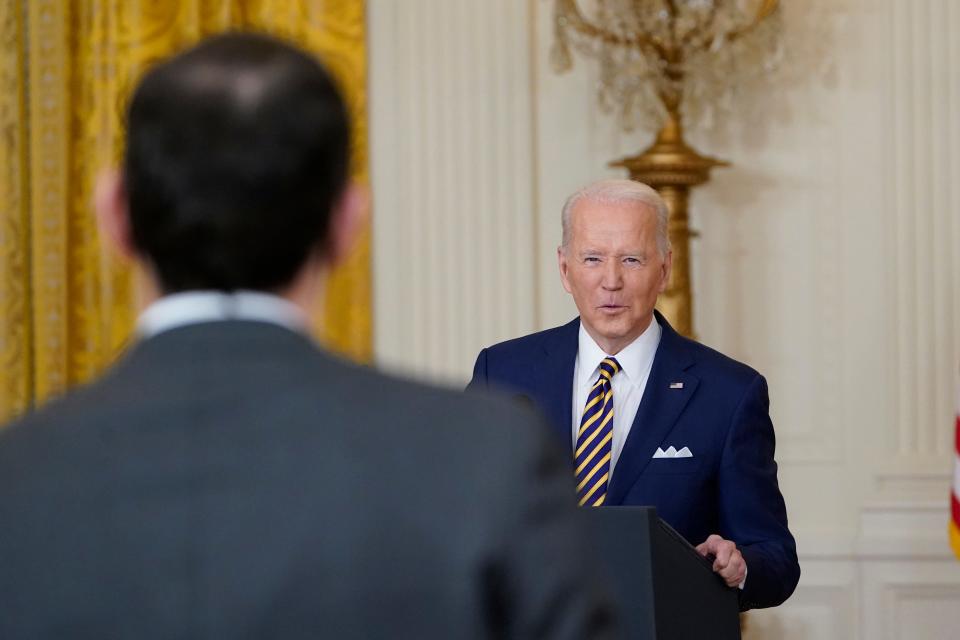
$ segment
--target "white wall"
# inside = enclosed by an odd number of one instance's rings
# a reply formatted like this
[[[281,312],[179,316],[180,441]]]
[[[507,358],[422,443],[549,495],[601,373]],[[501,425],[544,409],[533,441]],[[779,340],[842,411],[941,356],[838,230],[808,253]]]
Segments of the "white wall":
[[[743,96],[744,105],[719,130],[690,132],[696,148],[734,163],[694,193],[693,223],[703,234],[694,244],[695,323],[701,340],[756,367],[769,377],[783,487],[804,570],[797,594],[783,608],[751,614],[750,638],[947,638],[960,628],[960,567],[946,549],[952,420],[960,352],[960,89],[960,3],[955,0],[799,0],[785,3],[790,41],[818,57],[771,91]],[[559,77],[546,60],[552,37],[550,0],[367,0],[370,39],[376,354],[383,365],[458,384],[467,381],[476,352],[487,344],[568,320],[575,310],[557,281],[554,252],[559,239],[558,208],[570,190],[596,177],[615,174],[605,162],[643,148],[649,136],[623,134],[594,103],[595,68],[578,56],[573,72]]]

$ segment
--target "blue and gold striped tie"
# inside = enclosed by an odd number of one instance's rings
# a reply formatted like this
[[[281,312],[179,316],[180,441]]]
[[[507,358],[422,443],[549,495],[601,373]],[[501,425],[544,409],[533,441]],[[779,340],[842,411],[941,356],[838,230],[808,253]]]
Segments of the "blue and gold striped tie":
[[[590,391],[582,416],[574,455],[578,502],[580,506],[601,506],[605,501],[611,466],[612,439],[613,433],[613,400],[612,377],[622,369],[616,359],[608,357],[601,362],[599,379]]]

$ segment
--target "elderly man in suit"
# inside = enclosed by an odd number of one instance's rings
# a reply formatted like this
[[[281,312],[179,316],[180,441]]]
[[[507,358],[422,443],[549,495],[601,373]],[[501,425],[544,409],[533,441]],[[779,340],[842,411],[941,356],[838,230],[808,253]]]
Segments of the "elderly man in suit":
[[[139,319],[137,343],[102,379],[0,431],[0,638],[340,638],[599,637],[610,632],[611,615],[596,587],[578,531],[571,482],[545,428],[515,406],[394,380],[328,355],[308,338],[306,311],[319,296],[328,270],[344,255],[361,220],[362,197],[348,182],[349,117],[329,75],[316,61],[293,47],[264,36],[231,34],[207,41],[149,71],[131,99],[123,174],[105,178],[98,192],[99,224],[115,245],[136,259],[152,284],[155,300]]]
[[[672,257],[667,232],[668,208],[654,189],[630,180],[608,180],[589,185],[570,196],[562,211],[562,244],[557,251],[561,281],[575,302],[581,316],[566,325],[488,347],[478,355],[470,388],[497,388],[528,399],[548,416],[558,441],[570,451],[581,506],[650,505],[705,555],[715,556],[714,569],[730,586],[740,587],[741,608],[778,606],[793,592],[800,574],[793,537],[788,529],[785,505],[778,484],[766,382],[755,370],[676,333],[653,306],[669,281]]]

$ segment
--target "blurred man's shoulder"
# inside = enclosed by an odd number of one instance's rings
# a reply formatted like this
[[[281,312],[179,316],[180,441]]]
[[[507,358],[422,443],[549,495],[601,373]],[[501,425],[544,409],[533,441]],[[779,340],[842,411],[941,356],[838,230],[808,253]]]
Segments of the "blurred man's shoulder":
[[[558,341],[576,337],[579,330],[579,318],[576,318],[568,323],[518,337],[493,344],[485,349],[487,353],[494,356],[525,352],[549,347]]]
[[[498,394],[474,393],[464,393],[461,389],[415,380],[408,377],[376,370],[370,367],[343,362],[342,367],[351,372],[349,377],[355,377],[359,388],[375,389],[375,394],[370,400],[372,408],[388,412],[391,419],[399,421],[417,420],[422,417],[429,417],[433,426],[449,429],[470,429],[482,425],[485,429],[512,428],[523,428],[533,426],[538,420],[534,412]]]

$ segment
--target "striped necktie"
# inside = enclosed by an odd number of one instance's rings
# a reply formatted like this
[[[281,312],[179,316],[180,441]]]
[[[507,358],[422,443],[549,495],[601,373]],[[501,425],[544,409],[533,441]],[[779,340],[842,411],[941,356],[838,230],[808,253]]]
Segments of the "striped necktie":
[[[591,389],[582,416],[574,455],[578,502],[580,506],[601,506],[605,501],[610,472],[613,429],[613,402],[612,377],[622,369],[616,359],[609,357],[601,361],[599,379]]]

